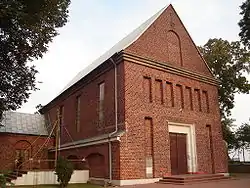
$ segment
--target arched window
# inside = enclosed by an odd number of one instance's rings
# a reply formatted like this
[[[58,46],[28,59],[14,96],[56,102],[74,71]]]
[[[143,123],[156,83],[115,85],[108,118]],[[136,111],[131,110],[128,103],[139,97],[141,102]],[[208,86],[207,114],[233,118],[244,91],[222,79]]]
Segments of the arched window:
[[[181,42],[179,37],[178,34],[171,30],[167,33],[168,49],[168,51],[169,63],[179,66],[183,66],[183,64],[181,55]]]
[[[105,157],[99,153],[92,153],[86,157],[86,160],[88,164],[90,173],[90,177],[105,178],[106,171],[105,164]]]
[[[24,140],[22,140],[18,141],[15,145],[15,163],[16,168],[22,169],[27,168],[28,168],[29,164],[27,161],[28,161],[31,156],[31,152],[32,150],[31,145],[28,141]]]

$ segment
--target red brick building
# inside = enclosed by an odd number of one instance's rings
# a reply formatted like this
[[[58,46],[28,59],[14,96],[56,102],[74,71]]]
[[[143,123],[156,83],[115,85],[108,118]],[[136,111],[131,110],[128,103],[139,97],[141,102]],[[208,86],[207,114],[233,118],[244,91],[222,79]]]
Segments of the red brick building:
[[[18,169],[25,170],[40,169],[49,168],[47,161],[45,163],[44,161],[39,163],[38,160],[47,160],[48,158],[48,149],[54,146],[54,138],[48,139],[48,131],[45,125],[45,120],[43,116],[38,114],[32,114],[13,112],[7,111],[9,112],[4,112],[2,120],[0,122],[0,171],[10,171]],[[47,140],[46,144],[43,143]]]
[[[61,129],[60,145],[60,155],[81,159],[85,157],[90,169],[90,176],[96,178],[112,179],[115,184],[129,184],[161,177],[165,174],[181,174],[202,172],[207,173],[227,173],[227,158],[222,136],[218,100],[217,83],[208,66],[202,57],[180,19],[171,5],[157,13],[112,48],[75,77],[65,88],[62,92],[41,110],[51,122],[55,122],[59,113]]]

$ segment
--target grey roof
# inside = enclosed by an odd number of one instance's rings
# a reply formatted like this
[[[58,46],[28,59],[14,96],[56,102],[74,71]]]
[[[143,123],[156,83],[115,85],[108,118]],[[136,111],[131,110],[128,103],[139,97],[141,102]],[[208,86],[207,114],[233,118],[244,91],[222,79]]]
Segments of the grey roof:
[[[43,115],[37,114],[32,114],[16,112],[8,111],[3,113],[3,117],[1,121],[0,122],[1,126],[0,127],[0,132],[9,133],[23,134],[38,135],[48,135],[48,132],[45,126],[45,119]]]
[[[78,73],[64,88],[59,94],[59,95],[65,91],[84,77],[96,68],[107,60],[113,55],[123,50],[129,46],[139,38],[153,23],[164,11],[167,7],[167,6],[161,9],[161,10],[151,17],[141,25],[124,38],[116,44],[109,50],[93,62],[87,67]]]
[[[78,147],[82,147],[82,145],[96,141],[99,141],[104,140],[109,138],[113,138],[122,136],[125,132],[124,130],[121,130],[119,131],[114,134],[110,136],[110,133],[105,134],[101,135],[88,138],[81,140],[71,142],[60,145],[60,149],[63,150],[69,147],[73,147],[71,146]],[[53,152],[56,149],[52,149]]]

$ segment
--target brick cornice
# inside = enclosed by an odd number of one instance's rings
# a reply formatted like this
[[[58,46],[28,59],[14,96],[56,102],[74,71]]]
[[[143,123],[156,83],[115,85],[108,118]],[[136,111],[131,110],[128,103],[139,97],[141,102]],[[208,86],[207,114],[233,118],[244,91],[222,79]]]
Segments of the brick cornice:
[[[133,54],[134,53],[122,51],[124,52],[120,53],[120,58],[118,59],[124,59],[122,60],[127,61],[142,65],[152,68],[153,68],[167,72],[177,75],[189,78],[202,82],[213,85],[218,86],[219,82],[219,81],[212,77],[206,76],[183,68],[177,67],[174,66],[166,63],[156,61],[149,58],[147,58]]]

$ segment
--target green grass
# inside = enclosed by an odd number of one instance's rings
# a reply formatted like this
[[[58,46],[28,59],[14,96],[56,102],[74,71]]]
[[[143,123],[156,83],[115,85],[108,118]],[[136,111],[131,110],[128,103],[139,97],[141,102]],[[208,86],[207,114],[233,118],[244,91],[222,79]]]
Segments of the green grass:
[[[100,186],[88,184],[71,184],[73,185],[68,185],[68,187],[66,188],[101,188]],[[18,188],[34,188],[32,187],[41,188],[59,188],[59,187],[58,185],[52,186],[54,185],[47,185],[49,186],[45,185],[40,185],[38,186],[11,186],[9,187]]]

